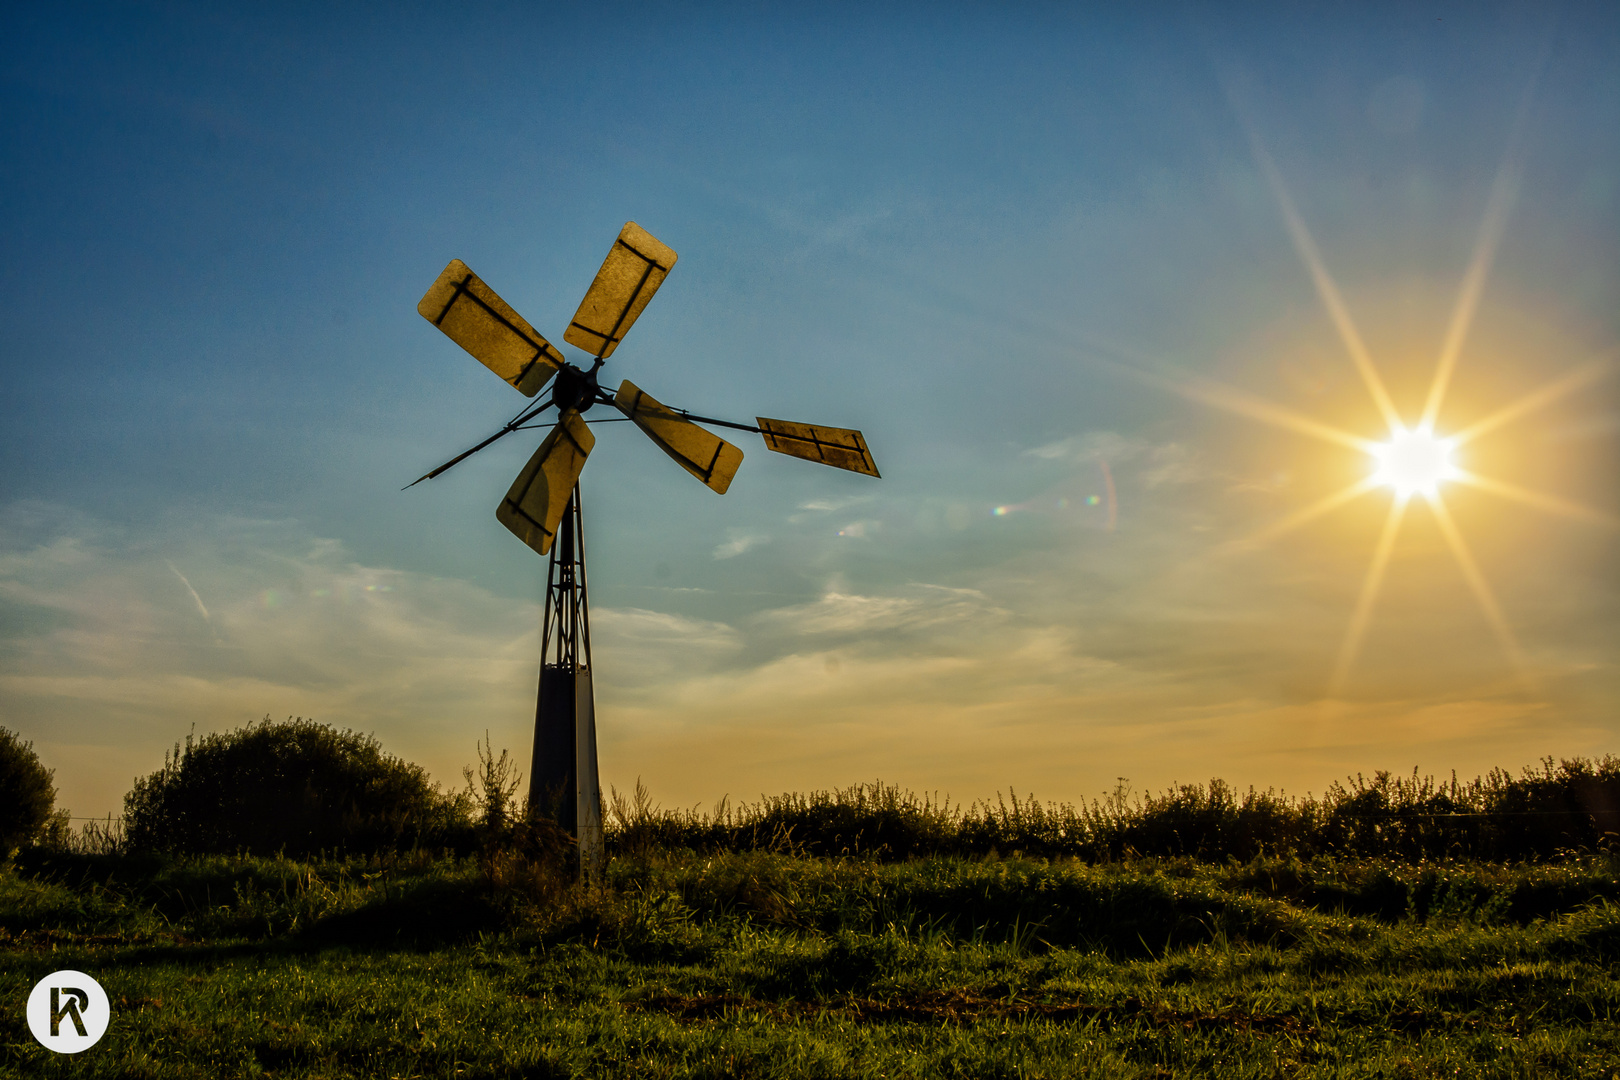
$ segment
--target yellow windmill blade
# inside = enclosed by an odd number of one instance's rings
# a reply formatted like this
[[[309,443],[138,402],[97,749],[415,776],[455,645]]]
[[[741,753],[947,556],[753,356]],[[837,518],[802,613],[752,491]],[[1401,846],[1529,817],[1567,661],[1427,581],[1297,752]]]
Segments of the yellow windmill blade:
[[[744,457],[740,449],[690,421],[648,395],[629,380],[624,380],[614,399],[615,406],[638,425],[661,449],[691,474],[717,493],[724,494]]]
[[[496,519],[542,556],[549,553],[561,520],[586,459],[596,440],[578,412],[568,409],[529,461],[497,508]]]
[[[676,253],[633,222],[626,222],[564,335],[564,340],[600,358],[609,357],[650,300],[677,260]]]
[[[881,477],[860,431],[758,417],[757,422],[768,449],[784,454],[875,477]]]
[[[418,304],[419,313],[492,371],[530,398],[545,386],[564,361],[561,353],[510,307],[460,260],[452,260]]]

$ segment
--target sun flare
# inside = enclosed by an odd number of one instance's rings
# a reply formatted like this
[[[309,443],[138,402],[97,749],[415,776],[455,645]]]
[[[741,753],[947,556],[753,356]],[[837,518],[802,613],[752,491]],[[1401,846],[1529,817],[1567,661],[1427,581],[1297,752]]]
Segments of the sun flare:
[[[1420,428],[1414,430],[1396,429],[1388,442],[1377,444],[1370,450],[1376,465],[1371,478],[1378,484],[1391,487],[1402,497],[1420,494],[1432,499],[1437,496],[1441,481],[1458,478],[1459,471],[1451,459],[1456,446],[1455,440],[1435,436],[1431,430]]]
[[[1612,356],[1594,359],[1445,437],[1434,431],[1463,350],[1504,227],[1520,164],[1511,149],[1499,169],[1437,360],[1436,368],[1418,423],[1408,428],[1349,309],[1274,162],[1251,128],[1251,147],[1276,198],[1289,234],[1321,302],[1388,431],[1387,441],[1377,442],[1235,388],[1200,379],[1164,380],[1162,385],[1194,400],[1371,456],[1372,468],[1359,480],[1326,495],[1229,548],[1242,551],[1273,540],[1381,488],[1392,489],[1390,504],[1341,645],[1328,689],[1329,698],[1342,694],[1367,630],[1413,496],[1421,495],[1481,612],[1526,689],[1537,682],[1504,611],[1452,515],[1442,486],[1454,483],[1540,510],[1620,531],[1620,519],[1601,510],[1462,468],[1453,454],[1475,440],[1610,375],[1617,368]]]

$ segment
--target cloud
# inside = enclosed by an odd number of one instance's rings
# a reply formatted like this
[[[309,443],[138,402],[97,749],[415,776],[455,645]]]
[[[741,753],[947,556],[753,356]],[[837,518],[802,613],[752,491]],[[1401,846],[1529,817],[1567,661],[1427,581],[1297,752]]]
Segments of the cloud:
[[[732,529],[727,531],[729,538],[714,548],[713,558],[720,560],[734,558],[758,546],[769,542],[770,538],[767,534]]]
[[[1140,456],[1148,445],[1141,440],[1127,437],[1111,431],[1099,431],[1068,436],[1024,451],[1024,455],[1044,460],[1083,461],[1105,460],[1116,463]]]
[[[84,520],[61,521],[75,532],[34,543],[0,527],[0,705],[9,725],[21,729],[40,746],[100,747],[124,752],[116,794],[87,792],[62,768],[63,802],[99,813],[111,808],[133,771],[161,763],[161,750],[194,726],[203,732],[240,725],[266,715],[303,715],[389,735],[386,746],[453,777],[460,766],[434,745],[443,730],[482,730],[493,713],[516,717],[532,691],[538,632],[534,608],[466,583],[359,564],[334,540],[309,536],[293,522],[215,519],[126,546],[113,531]]]
[[[815,602],[768,610],[755,617],[754,624],[778,629],[789,628],[799,635],[836,635],[853,636],[937,627],[978,619],[982,625],[1005,618],[1007,613],[988,604],[983,593],[976,590],[914,584],[898,594],[871,596],[829,591]]]
[[[1170,443],[1153,447],[1149,450],[1142,476],[1145,483],[1150,488],[1163,486],[1195,483],[1205,478],[1208,474],[1196,452],[1179,443]]]
[[[819,515],[846,509],[855,506],[872,503],[875,497],[869,495],[858,495],[839,498],[823,498],[805,501],[797,507],[800,512],[788,515],[786,519],[787,524],[798,525],[814,519]]]
[[[201,597],[186,577],[171,561],[165,560],[170,569],[182,583],[195,602],[198,609],[205,621],[211,622],[211,617]]]
[[[1565,682],[1589,681],[1594,706],[1493,688],[1479,673],[1498,666],[1487,652],[1423,653],[1435,633],[1421,592],[1393,600],[1353,700],[1322,704],[1323,685],[1360,577],[1328,568],[1280,575],[1271,586],[1240,572],[1212,572],[1152,530],[1133,535],[1052,532],[1052,543],[937,580],[892,584],[834,571],[808,600],[770,591],[653,590],[660,608],[602,604],[591,609],[603,779],[626,787],[640,775],[669,803],[836,784],[874,776],[977,798],[1007,784],[1072,799],[1123,774],[1142,787],[1221,774],[1235,782],[1322,784],[1349,769],[1518,766],[1542,753],[1597,753],[1608,736],[1596,716],[1612,666],[1571,668]],[[176,739],[272,716],[303,715],[378,734],[387,748],[453,782],[484,730],[525,759],[533,717],[539,621],[535,604],[462,581],[369,564],[293,521],[205,518],[137,533],[70,515],[32,524],[0,511],[0,717],[39,747],[75,814],[114,811],[133,776],[153,770]],[[1421,678],[1391,681],[1419,652],[1428,657]],[[1413,689],[1436,681],[1453,693]]]
[[[637,608],[600,608],[591,612],[593,652],[602,671],[612,671],[616,691],[632,694],[651,690],[676,677],[715,670],[731,665],[743,647],[742,635],[726,623]]]
[[[872,502],[874,497],[870,495],[859,495],[837,498],[820,498],[804,502],[799,505],[799,509],[808,511],[823,512],[843,509],[853,505]]]
[[[1105,463],[1111,466],[1135,466],[1147,487],[1191,483],[1203,479],[1207,474],[1198,452],[1185,444],[1174,442],[1156,444],[1110,431],[1093,431],[1069,436],[1025,450],[1022,455],[1041,460],[1082,464]]]
[[[868,632],[895,628],[905,622],[918,606],[917,601],[894,597],[867,597],[829,593],[815,603],[770,611],[759,616],[759,622],[781,626],[790,626],[799,632],[812,634]]]

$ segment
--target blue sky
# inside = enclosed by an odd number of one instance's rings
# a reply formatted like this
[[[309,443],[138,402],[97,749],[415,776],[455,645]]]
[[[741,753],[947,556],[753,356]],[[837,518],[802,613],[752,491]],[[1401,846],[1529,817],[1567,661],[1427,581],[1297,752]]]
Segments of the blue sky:
[[[11,13],[0,69],[4,346],[0,348],[0,722],[34,741],[75,813],[103,813],[183,735],[297,714],[367,731],[451,783],[485,732],[527,758],[543,562],[495,522],[494,507],[541,433],[508,439],[430,484],[399,487],[500,426],[522,400],[414,313],[415,302],[450,258],[461,258],[555,342],[622,222],[633,219],[680,253],[679,265],[605,370],[673,404],[742,421],[760,414],[863,429],[884,476],[876,481],[773,455],[745,434],[743,469],[724,498],[696,485],[628,425],[604,425],[584,476],[604,781],[680,804],[882,778],[971,800],[1010,786],[1061,800],[1209,778],[1302,790],[1373,768],[1472,771],[1615,749],[1620,631],[1615,500],[1620,277],[1620,16],[1611,5],[1166,6],[952,5],[366,7],[60,6]],[[1447,483],[1441,512],[1415,499],[1370,593],[1367,578],[1394,496],[1379,488],[1285,532],[1274,528],[1368,473],[1367,454],[1302,433],[1300,417],[1372,440],[1388,432],[1329,301],[1335,295],[1406,422],[1420,413],[1472,267],[1478,286],[1436,432],[1531,404],[1458,453],[1497,489]]]

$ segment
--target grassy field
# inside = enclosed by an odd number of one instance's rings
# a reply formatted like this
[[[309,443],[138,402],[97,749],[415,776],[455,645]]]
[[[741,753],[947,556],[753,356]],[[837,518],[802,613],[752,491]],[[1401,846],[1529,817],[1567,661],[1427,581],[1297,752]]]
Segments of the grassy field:
[[[1111,862],[958,855],[892,861],[788,852],[643,849],[615,854],[601,888],[572,888],[511,852],[456,858],[416,854],[340,862],[27,852],[0,877],[0,1075],[22,1077],[507,1077],[1171,1077],[1602,1077],[1620,1076],[1620,860],[1602,853],[1515,864],[1446,860],[1129,858]],[[105,1039],[77,1058],[54,1055],[33,1042],[21,1006],[35,980],[64,967],[90,972],[108,991],[115,1013]]]

